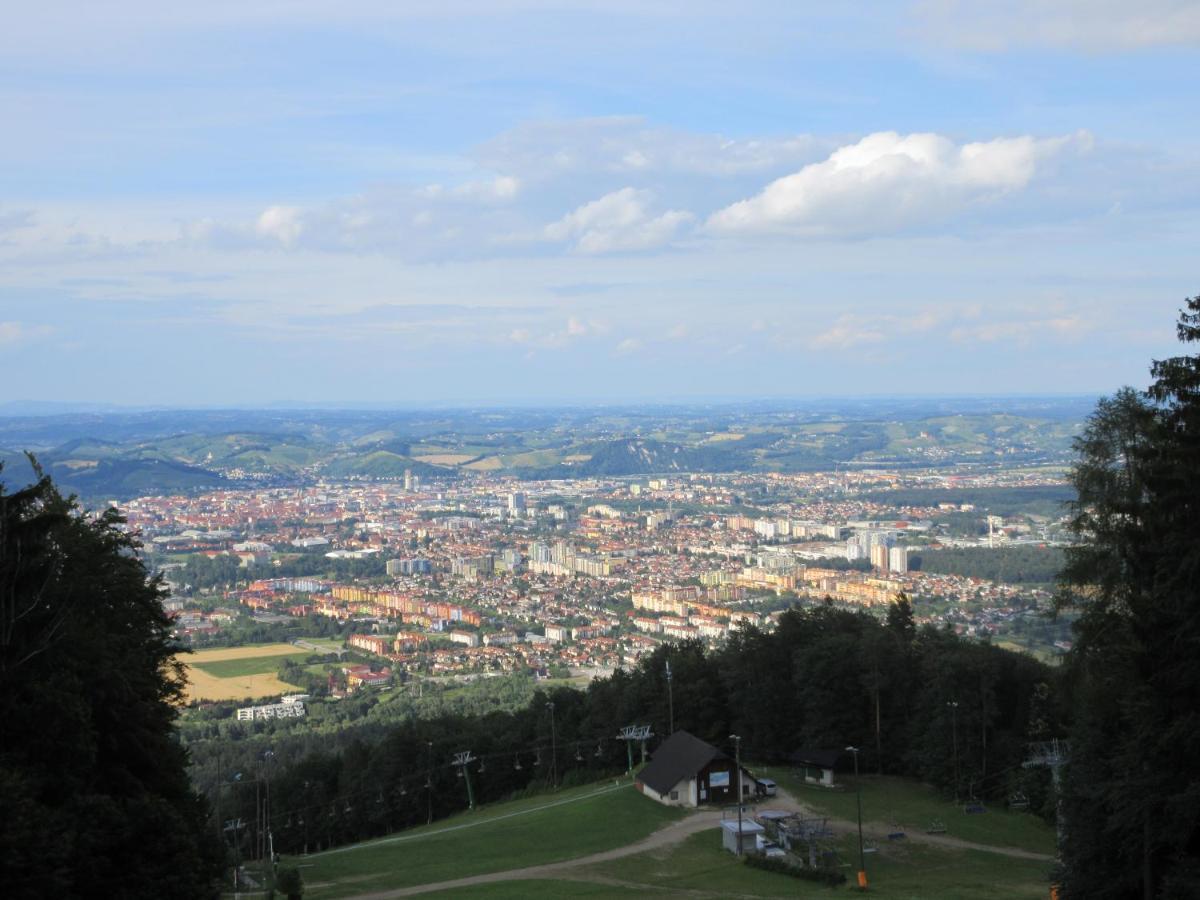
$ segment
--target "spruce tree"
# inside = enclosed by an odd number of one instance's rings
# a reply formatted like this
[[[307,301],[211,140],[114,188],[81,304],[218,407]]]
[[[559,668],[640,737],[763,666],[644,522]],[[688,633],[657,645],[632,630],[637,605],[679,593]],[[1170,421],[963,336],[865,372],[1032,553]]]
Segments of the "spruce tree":
[[[1066,897],[1200,897],[1200,636],[1200,359],[1195,355],[1184,355],[1153,364],[1154,383],[1144,395],[1127,389],[1100,403],[1077,445],[1080,457],[1072,478],[1078,493],[1072,524],[1081,542],[1068,553],[1059,603],[1080,610],[1068,672],[1075,714],[1063,804],[1063,883]],[[1179,338],[1186,344],[1200,340],[1200,299],[1190,299],[1180,319]]]
[[[136,543],[115,511],[87,514],[42,476],[35,484],[9,494],[0,481],[0,810],[0,879],[6,897],[99,896],[188,898],[214,895],[220,845],[205,823],[208,810],[189,785],[186,754],[175,739],[173,728],[183,683],[158,582],[150,578],[136,554]]]

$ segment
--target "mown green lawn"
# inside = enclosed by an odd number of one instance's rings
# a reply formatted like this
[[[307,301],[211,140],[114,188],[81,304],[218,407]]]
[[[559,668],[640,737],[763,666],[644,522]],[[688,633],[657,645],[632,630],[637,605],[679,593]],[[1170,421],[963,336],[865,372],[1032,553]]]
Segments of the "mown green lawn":
[[[1033,814],[1005,810],[1002,806],[988,805],[986,814],[966,814],[961,805],[945,800],[934,788],[911,780],[891,777],[863,776],[859,781],[862,791],[863,820],[890,826],[897,822],[907,832],[924,832],[935,819],[946,825],[947,834],[968,841],[992,845],[1012,847],[1048,854],[1055,854],[1055,835],[1052,827]],[[800,802],[830,817],[854,820],[857,814],[854,776],[845,777],[846,790],[836,791],[807,785],[789,768],[760,767],[753,770],[757,775],[774,779]]]
[[[312,651],[302,651],[297,653],[280,655],[200,662],[191,662],[190,665],[215,677],[228,678],[271,673],[277,672],[286,659],[301,662],[312,655]]]
[[[694,892],[714,896],[819,898],[857,895],[857,840],[850,835],[835,842],[846,884],[837,888],[828,888],[784,875],[749,868],[723,849],[716,828],[694,835],[666,851],[642,854],[570,872],[572,877],[588,878],[592,881],[558,880],[501,882],[434,894],[468,898],[527,898],[664,896]],[[1048,864],[1010,858],[978,851],[963,851],[922,846],[910,842],[881,846],[867,856],[869,895],[890,900],[930,900],[937,897],[958,900],[1044,900],[1049,896]]]
[[[569,859],[635,842],[662,826],[682,816],[682,812],[662,806],[638,794],[627,781],[617,788],[608,782],[488,807],[485,811],[465,814],[388,838],[286,861],[300,867],[306,886],[305,897],[330,898],[369,891],[450,880],[471,875]]]

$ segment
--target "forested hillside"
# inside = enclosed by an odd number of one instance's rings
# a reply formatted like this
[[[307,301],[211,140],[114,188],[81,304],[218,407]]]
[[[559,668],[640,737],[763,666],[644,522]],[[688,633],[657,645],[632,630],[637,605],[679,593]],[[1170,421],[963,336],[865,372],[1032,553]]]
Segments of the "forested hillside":
[[[655,733],[651,748],[667,734],[670,713],[664,664],[672,667],[675,726],[724,747],[731,732],[742,736],[744,757],[762,762],[781,761],[798,749],[862,746],[861,765],[870,770],[914,776],[964,796],[1004,798],[1019,785],[1043,811],[1049,810],[1046,775],[1021,769],[1028,741],[1054,734],[1061,721],[1053,672],[1034,659],[931,629],[914,629],[906,600],[894,606],[885,624],[867,615],[821,607],[787,612],[775,632],[744,631],[720,651],[707,652],[695,642],[661,647],[635,668],[595,682],[584,692],[567,689],[537,694],[525,709],[470,718],[450,716],[386,726],[368,722],[334,734],[308,735],[295,730],[224,746],[224,770],[269,775],[278,801],[272,818],[278,848],[293,852],[307,840],[328,844],[358,840],[428,819],[464,808],[467,794],[450,757],[468,749],[484,764],[471,772],[477,802],[496,800],[549,779],[552,746],[549,702],[553,702],[555,760],[560,779],[580,780],[625,769],[625,746],[614,738],[624,725],[648,724]],[[216,792],[215,747],[200,739],[191,746],[198,783]],[[253,792],[227,790],[224,801],[245,816],[253,814]]]

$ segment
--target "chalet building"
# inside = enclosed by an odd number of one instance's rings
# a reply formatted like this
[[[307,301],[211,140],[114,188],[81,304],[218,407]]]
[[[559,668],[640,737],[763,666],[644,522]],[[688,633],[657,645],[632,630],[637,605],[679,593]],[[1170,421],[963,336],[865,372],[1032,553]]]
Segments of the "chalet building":
[[[806,783],[826,787],[834,787],[834,770],[842,754],[842,751],[827,749],[803,749],[792,753],[789,760]]]
[[[717,748],[684,731],[677,731],[653,753],[651,761],[637,776],[636,787],[644,794],[666,805],[693,807],[710,803],[736,803],[738,779],[735,760]],[[742,789],[744,797],[751,797],[755,794],[756,781],[753,775],[743,767],[742,772]]]

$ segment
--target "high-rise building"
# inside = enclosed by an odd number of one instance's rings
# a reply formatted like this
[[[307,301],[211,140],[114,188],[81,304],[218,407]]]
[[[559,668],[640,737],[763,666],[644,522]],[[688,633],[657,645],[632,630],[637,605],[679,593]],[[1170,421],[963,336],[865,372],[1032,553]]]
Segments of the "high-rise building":
[[[889,548],[883,544],[876,544],[871,547],[870,554],[871,567],[882,570],[887,570],[889,561]]]
[[[507,504],[509,515],[513,517],[519,517],[523,515],[526,509],[526,495],[522,492],[515,491],[508,493]]]
[[[891,572],[903,574],[908,572],[908,548],[903,546],[894,546],[889,549],[888,554],[888,568]]]

